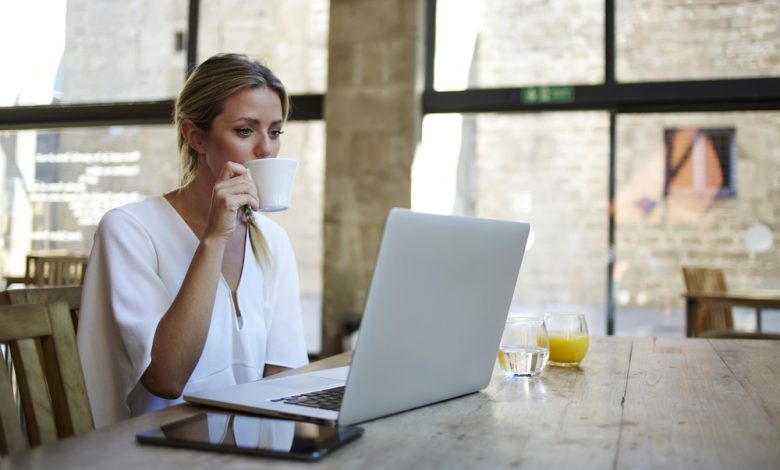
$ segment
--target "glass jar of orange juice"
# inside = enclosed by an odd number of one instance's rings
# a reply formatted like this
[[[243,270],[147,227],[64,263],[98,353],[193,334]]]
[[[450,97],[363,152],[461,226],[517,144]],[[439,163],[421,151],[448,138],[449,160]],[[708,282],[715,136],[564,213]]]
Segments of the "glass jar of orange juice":
[[[589,345],[588,330],[585,315],[580,313],[556,313],[546,313],[544,319],[549,337],[549,364],[554,366],[575,367],[585,358]]]

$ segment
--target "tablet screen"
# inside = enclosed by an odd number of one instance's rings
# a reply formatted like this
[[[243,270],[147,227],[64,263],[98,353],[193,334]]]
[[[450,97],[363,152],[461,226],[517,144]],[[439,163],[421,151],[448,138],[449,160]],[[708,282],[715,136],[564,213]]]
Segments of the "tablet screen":
[[[362,435],[363,429],[358,427],[332,426],[255,416],[216,412],[204,412],[194,416],[137,434],[137,440],[142,443],[163,445],[276,457],[315,460],[320,459],[334,450]]]

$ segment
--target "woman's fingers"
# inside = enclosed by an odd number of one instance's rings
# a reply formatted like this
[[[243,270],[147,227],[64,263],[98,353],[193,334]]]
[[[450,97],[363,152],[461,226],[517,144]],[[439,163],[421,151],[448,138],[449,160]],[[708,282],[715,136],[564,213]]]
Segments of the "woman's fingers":
[[[211,211],[209,217],[209,229],[224,236],[228,236],[234,231],[237,220],[237,215],[243,206],[248,205],[254,210],[259,206],[259,202],[255,185],[249,180],[246,169],[241,165],[234,162],[228,162],[223,168],[213,189]]]
[[[232,161],[228,161],[223,168],[219,176],[218,180],[222,181],[226,181],[236,176],[244,175],[248,172],[244,166]]]
[[[255,184],[251,180],[245,167],[235,162],[227,162],[222,171],[215,187],[223,188],[236,193],[240,193],[247,192],[257,199],[257,190]]]
[[[245,177],[235,177],[225,181],[218,181],[214,187],[214,193],[215,197],[231,201],[236,197],[242,198],[241,204],[249,204],[252,209],[257,209],[259,202],[257,192],[255,185]],[[243,199],[244,196],[248,196],[248,200]]]

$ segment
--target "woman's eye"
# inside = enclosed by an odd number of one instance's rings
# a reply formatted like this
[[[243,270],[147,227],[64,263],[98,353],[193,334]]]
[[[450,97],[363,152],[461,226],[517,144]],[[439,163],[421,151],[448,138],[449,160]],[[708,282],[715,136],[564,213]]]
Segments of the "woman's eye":
[[[274,129],[270,130],[270,133],[273,138],[277,138],[283,134],[285,132],[281,129]]]
[[[253,131],[251,128],[245,127],[244,128],[240,128],[236,129],[236,133],[240,136],[245,137],[251,135]]]

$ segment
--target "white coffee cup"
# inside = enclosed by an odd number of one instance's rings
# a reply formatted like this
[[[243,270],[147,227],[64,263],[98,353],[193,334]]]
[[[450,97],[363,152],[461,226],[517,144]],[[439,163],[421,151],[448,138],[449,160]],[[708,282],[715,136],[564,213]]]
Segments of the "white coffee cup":
[[[265,212],[276,212],[288,209],[290,202],[297,161],[292,159],[271,157],[249,161],[245,165],[249,174],[257,187],[260,204],[259,210]]]

